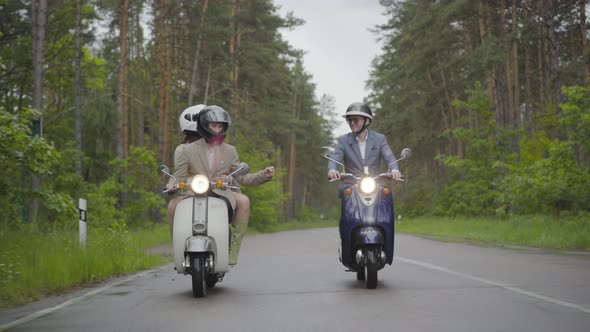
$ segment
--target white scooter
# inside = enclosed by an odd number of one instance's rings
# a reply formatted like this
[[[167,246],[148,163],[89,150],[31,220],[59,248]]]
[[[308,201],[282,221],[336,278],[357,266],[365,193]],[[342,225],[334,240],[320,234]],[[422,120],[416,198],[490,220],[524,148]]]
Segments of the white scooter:
[[[179,182],[170,172],[167,166],[161,165],[160,170],[165,174],[173,178],[175,183],[173,187],[162,192],[166,192],[179,190],[185,197],[178,204],[175,211],[172,236],[175,270],[181,274],[191,274],[193,295],[198,298],[206,296],[207,288],[213,288],[217,282],[221,282],[224,276],[229,270],[228,264],[230,233],[229,229],[231,206],[222,198],[209,196],[212,187],[223,190],[240,188],[228,184],[228,182],[212,182],[207,176],[200,174],[188,179],[191,191],[185,190],[187,183]],[[225,178],[229,179],[234,174],[248,174],[249,166],[245,163],[241,163],[237,169]]]

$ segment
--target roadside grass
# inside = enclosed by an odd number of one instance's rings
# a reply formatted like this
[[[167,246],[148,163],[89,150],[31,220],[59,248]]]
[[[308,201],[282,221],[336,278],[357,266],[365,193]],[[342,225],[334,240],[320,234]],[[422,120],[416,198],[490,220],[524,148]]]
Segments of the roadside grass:
[[[398,232],[416,235],[434,237],[440,240],[459,242],[481,242],[491,244],[503,244],[565,250],[590,250],[590,217],[515,216],[504,219],[497,218],[443,217],[425,217],[420,217],[400,219],[396,223],[396,231]]]
[[[88,285],[113,277],[151,268],[167,261],[165,257],[151,254],[148,249],[156,245],[169,242],[169,232],[167,226],[159,226],[149,229],[119,231],[115,232],[108,230],[88,230],[86,249],[79,247],[78,231],[40,231],[33,225],[24,225],[15,230],[0,230],[0,308],[10,307],[32,301],[51,294],[57,294],[73,287]]]

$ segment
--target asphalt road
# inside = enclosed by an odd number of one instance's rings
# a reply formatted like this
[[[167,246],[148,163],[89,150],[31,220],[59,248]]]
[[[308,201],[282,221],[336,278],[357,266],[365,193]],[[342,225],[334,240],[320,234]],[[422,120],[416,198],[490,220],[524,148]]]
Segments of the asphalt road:
[[[0,313],[0,330],[17,331],[405,331],[471,331],[590,331],[590,255],[583,253],[565,253],[522,248],[518,249],[486,248],[460,244],[440,242],[396,234],[396,257],[393,264],[380,271],[377,290],[366,290],[353,273],[345,272],[337,258],[337,229],[328,228],[249,236],[245,239],[239,263],[205,298],[196,299],[192,295],[190,277],[176,274],[171,264],[130,277],[114,280],[110,283],[6,311]]]

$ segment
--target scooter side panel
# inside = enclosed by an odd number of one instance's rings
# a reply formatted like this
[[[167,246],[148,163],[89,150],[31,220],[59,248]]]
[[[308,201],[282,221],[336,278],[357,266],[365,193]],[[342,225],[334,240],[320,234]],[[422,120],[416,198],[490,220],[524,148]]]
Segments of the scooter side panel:
[[[394,215],[394,204],[392,195],[394,194],[390,190],[390,194],[386,195],[382,193],[379,194],[378,200],[377,217],[378,223],[384,231],[385,243],[386,263],[391,265],[393,261],[394,253],[395,230]]]
[[[341,187],[340,186],[341,210],[339,227],[341,242],[341,258],[343,265],[344,265],[350,268],[353,262],[352,255],[352,240],[353,228],[360,225],[360,216],[359,205],[356,201],[356,194],[346,195],[344,193],[344,189],[349,188],[355,191],[354,185],[346,185]]]
[[[217,246],[217,251],[215,261],[215,273],[219,273],[228,272],[229,268],[228,262],[229,248],[229,221],[227,204],[223,199],[212,197],[208,197],[208,214],[207,218],[208,222],[208,235],[214,239]]]
[[[185,242],[187,238],[192,236],[193,205],[193,201],[198,200],[194,204],[203,204],[203,208],[206,201],[206,197],[191,197],[189,196],[178,203],[175,211],[173,229],[173,242],[174,262],[177,273],[186,274],[182,265],[185,260],[184,254],[185,250]]]

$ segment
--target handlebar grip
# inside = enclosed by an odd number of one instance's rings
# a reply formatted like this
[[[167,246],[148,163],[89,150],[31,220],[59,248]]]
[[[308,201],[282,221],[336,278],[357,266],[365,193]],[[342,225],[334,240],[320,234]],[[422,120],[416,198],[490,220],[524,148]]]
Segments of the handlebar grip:
[[[178,191],[179,188],[176,186],[169,188],[165,188],[162,190],[162,194],[163,193],[173,194]]]

